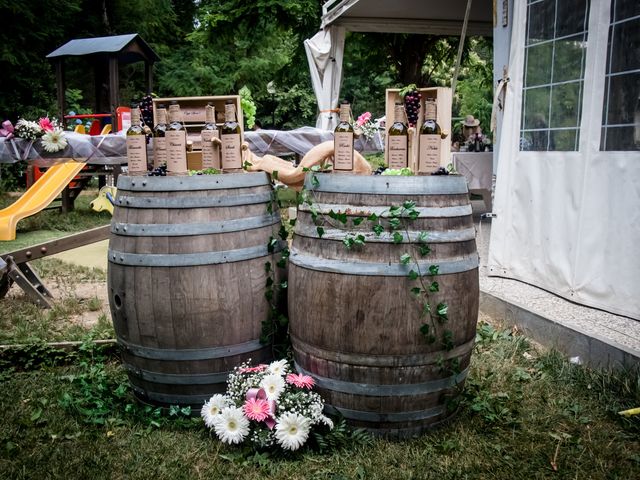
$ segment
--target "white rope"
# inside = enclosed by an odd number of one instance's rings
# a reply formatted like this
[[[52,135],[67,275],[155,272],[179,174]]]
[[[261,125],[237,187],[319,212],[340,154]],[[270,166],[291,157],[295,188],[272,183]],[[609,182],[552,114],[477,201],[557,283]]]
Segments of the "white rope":
[[[466,34],[468,22],[472,0],[467,0],[467,5],[459,44],[456,62],[454,73],[452,80],[452,84],[451,88],[452,92],[452,97],[456,96],[455,95],[457,80],[459,72]]]

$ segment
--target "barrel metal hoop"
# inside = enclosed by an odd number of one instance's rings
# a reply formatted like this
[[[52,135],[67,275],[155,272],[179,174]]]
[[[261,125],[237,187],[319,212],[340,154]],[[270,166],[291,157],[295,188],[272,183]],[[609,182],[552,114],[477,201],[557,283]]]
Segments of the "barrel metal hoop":
[[[381,176],[335,175],[319,173],[306,174],[305,181],[305,189],[320,192],[359,194],[398,195],[406,196],[411,195],[433,195],[468,194],[467,182],[464,176],[453,175],[445,176],[399,176],[391,177]],[[316,182],[311,179],[315,176]],[[317,182],[317,186],[312,185]]]
[[[271,185],[265,172],[250,173],[188,176],[141,177],[120,175],[118,179],[117,186],[118,191],[149,191],[153,192],[176,191],[213,190],[236,188],[247,188],[264,185]]]
[[[323,377],[305,370],[295,362],[295,367],[299,372],[312,377],[319,388],[355,395],[359,395],[371,397],[400,397],[435,393],[455,386],[461,383],[466,378],[468,371],[468,367],[458,374],[445,378],[417,384],[397,384],[389,385],[367,384],[344,381]]]
[[[357,421],[380,422],[405,422],[425,420],[444,414],[447,410],[446,405],[442,405],[437,407],[418,411],[400,412],[370,412],[343,408],[325,404],[325,413],[332,415],[342,415],[344,418]]]
[[[109,262],[120,265],[158,267],[173,267],[198,266],[228,263],[254,259],[270,255],[267,245],[260,245],[251,247],[233,250],[195,253],[171,254],[137,254],[122,252],[110,249],[108,251],[108,258]],[[284,242],[278,242],[274,247],[274,252],[278,252],[283,249]]]
[[[140,368],[128,363],[123,364],[130,374],[143,380],[155,383],[177,385],[201,385],[225,383],[230,372],[224,372],[212,374],[171,374],[148,371]]]
[[[175,236],[189,236],[243,231],[273,225],[280,223],[280,216],[277,214],[265,214],[260,216],[215,221],[204,223],[184,223],[162,224],[134,224],[115,222],[111,223],[111,233],[117,235],[126,236],[147,237],[166,236],[170,237]]]
[[[270,202],[272,197],[270,192],[248,194],[208,196],[150,197],[123,195],[118,195],[115,200],[115,205],[128,208],[153,209],[177,209],[198,208],[221,207],[237,206],[266,203]]]
[[[320,238],[324,240],[334,240],[342,242],[347,236],[356,234],[364,236],[367,243],[396,243],[392,233],[388,232],[383,232],[378,237],[375,232],[362,230],[347,231],[337,228],[325,228],[321,237],[318,233],[316,225],[298,222],[296,222],[295,233],[305,237],[316,238]],[[427,243],[449,243],[469,241],[475,240],[476,236],[475,227],[465,228],[466,229],[443,231],[429,231],[427,234]],[[411,231],[407,233],[403,232],[397,231],[403,238],[402,243],[419,243],[421,232]]]
[[[182,395],[151,392],[138,387],[133,386],[134,393],[139,397],[142,397],[143,400],[149,400],[153,402],[174,405],[202,405],[211,398],[212,394],[204,394]]]
[[[310,354],[319,359],[344,364],[352,365],[389,368],[406,367],[414,367],[426,365],[430,365],[453,358],[458,358],[470,354],[475,340],[475,336],[468,341],[456,347],[449,351],[441,351],[424,354],[390,355],[370,355],[330,351],[304,342],[294,335],[291,335],[291,340],[293,345],[294,351],[300,351]]]
[[[390,218],[390,206],[361,206],[342,204],[318,203],[313,203],[313,208],[309,205],[303,203],[297,207],[300,211],[309,212],[315,211],[319,214],[328,215],[331,211],[336,212],[346,212],[352,217],[367,217],[373,214],[381,218]],[[472,206],[468,203],[464,205],[443,207],[415,207],[415,210],[419,212],[418,218],[447,218],[467,216],[472,215]],[[408,215],[402,216],[408,218]]]
[[[302,253],[296,249],[292,249],[289,259],[292,264],[302,268],[323,272],[367,276],[408,276],[411,270],[417,271],[414,263],[405,265],[398,263],[390,264],[386,263],[362,262],[330,259]],[[430,265],[439,265],[438,275],[460,273],[477,269],[479,264],[479,257],[475,254],[460,260],[437,259],[432,262],[419,262],[418,265],[421,272],[428,274]]]
[[[135,356],[154,360],[177,361],[212,360],[251,352],[266,348],[259,340],[253,340],[239,344],[229,345],[221,347],[215,347],[196,349],[164,349],[140,346],[128,342],[119,337],[116,339],[125,352]]]

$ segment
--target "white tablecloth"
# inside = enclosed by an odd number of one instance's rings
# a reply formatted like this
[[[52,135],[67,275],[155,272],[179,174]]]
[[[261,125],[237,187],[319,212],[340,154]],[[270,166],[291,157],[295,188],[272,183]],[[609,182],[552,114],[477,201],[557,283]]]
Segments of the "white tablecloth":
[[[482,195],[484,201],[490,212],[492,205],[491,195],[493,180],[493,152],[482,152],[478,153],[470,152],[452,152],[452,164],[457,171],[467,179],[469,191],[476,194]]]

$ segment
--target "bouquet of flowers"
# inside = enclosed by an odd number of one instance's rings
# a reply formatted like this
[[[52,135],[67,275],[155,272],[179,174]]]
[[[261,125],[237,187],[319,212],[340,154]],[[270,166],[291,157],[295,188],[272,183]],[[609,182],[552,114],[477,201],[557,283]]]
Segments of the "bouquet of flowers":
[[[357,135],[363,135],[367,140],[371,140],[374,136],[377,131],[376,127],[372,120],[371,121],[372,116],[370,112],[365,112],[356,119],[354,129]]]
[[[278,446],[285,450],[295,451],[305,444],[312,429],[323,425],[332,430],[334,424],[329,418],[323,415],[324,403],[319,394],[311,391],[314,385],[313,379],[308,376],[289,372],[289,366],[285,359],[252,367],[248,361],[235,368],[228,378],[226,395],[216,394],[202,406],[201,414],[207,427],[213,431],[222,442],[230,444],[239,444],[247,441],[259,448]]]
[[[67,145],[67,141],[63,130],[59,125],[56,119],[50,119],[47,117],[41,117],[38,122],[21,119],[13,126],[10,121],[3,122],[3,127],[0,132],[0,136],[4,136],[8,139],[14,137],[23,139],[27,141],[32,145],[37,139],[41,139],[41,143],[44,150],[50,153],[54,153],[64,149]],[[28,151],[28,148],[24,150]]]

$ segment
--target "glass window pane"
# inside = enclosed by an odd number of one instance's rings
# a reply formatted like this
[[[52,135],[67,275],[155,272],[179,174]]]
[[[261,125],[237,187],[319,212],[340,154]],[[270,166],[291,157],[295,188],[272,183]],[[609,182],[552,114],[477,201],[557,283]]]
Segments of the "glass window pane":
[[[605,133],[601,141],[601,150],[612,151],[640,151],[640,124],[634,126],[614,127],[608,127],[604,129]]]
[[[579,115],[581,100],[581,86],[582,82],[577,82],[573,83],[552,86],[551,104],[551,119],[550,124],[551,128],[566,127],[575,127],[579,125]]]
[[[607,118],[606,125],[627,124],[633,124],[635,121],[635,115],[640,115],[638,101],[640,97],[640,72],[636,73],[611,76],[609,80],[610,86],[608,94],[604,99],[608,98]]]
[[[525,78],[526,86],[531,86],[547,84],[551,83],[551,71],[553,48],[552,42],[526,48],[527,54],[527,68]]]
[[[577,150],[576,140],[577,134],[577,129],[572,129],[570,130],[552,130],[550,133],[550,139],[549,150],[560,151],[573,151]]]
[[[528,21],[527,45],[541,41],[553,39],[554,34],[555,0],[544,0],[535,4],[531,4],[528,8],[529,12]]]
[[[557,0],[556,29],[555,38],[567,36],[576,33],[583,32],[587,29],[586,20],[588,17],[588,4],[587,0]]]
[[[523,131],[520,142],[520,151],[546,151],[548,142],[549,131],[547,129],[542,131]]]
[[[584,42],[584,34],[555,41],[553,76],[553,83],[582,79],[583,75],[583,63],[586,46],[586,42]]]
[[[540,88],[534,88],[525,90],[525,108],[523,129],[531,129],[548,128],[549,126],[548,116],[550,96],[550,87],[542,87]]]
[[[607,71],[611,73],[621,72],[640,68],[640,18],[628,21],[613,26],[613,43],[611,47],[611,59],[610,70],[608,66]]]
[[[640,15],[640,2],[637,0],[615,0],[615,15],[614,17],[616,21],[623,19],[629,18]],[[612,5],[614,3],[612,0]]]

